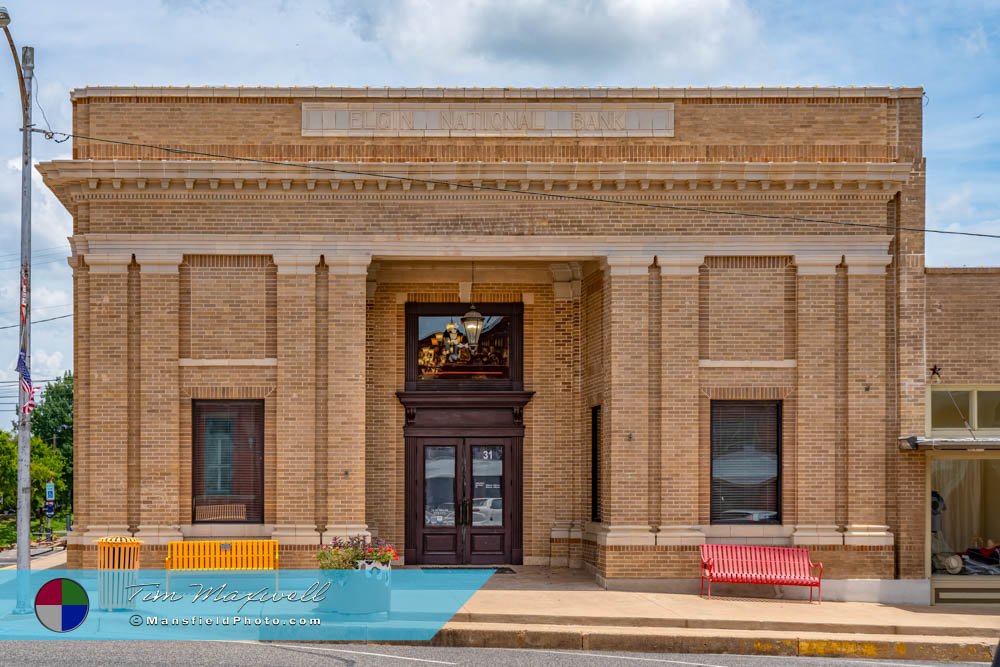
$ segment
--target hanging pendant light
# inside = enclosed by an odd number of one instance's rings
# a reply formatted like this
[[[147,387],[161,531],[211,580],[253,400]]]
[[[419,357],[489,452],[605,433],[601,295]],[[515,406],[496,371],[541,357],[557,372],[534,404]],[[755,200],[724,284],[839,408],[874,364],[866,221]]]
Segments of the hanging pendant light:
[[[461,322],[465,330],[470,351],[474,354],[477,349],[479,340],[483,325],[484,319],[483,315],[477,311],[474,304],[470,303],[470,310],[461,318]],[[472,265],[472,286],[474,289],[474,262]]]

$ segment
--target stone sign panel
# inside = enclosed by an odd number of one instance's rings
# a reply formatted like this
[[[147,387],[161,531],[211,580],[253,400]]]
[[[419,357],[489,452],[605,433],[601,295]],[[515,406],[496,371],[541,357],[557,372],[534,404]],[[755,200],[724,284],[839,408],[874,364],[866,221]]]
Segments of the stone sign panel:
[[[305,102],[302,106],[302,136],[472,136],[607,137],[639,136],[644,137],[674,137],[674,111],[672,103],[584,103],[578,104],[542,103],[363,103]]]

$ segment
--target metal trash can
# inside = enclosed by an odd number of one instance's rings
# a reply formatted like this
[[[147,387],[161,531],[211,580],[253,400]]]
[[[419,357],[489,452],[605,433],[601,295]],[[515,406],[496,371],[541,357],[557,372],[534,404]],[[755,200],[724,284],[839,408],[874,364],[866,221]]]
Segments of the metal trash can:
[[[98,551],[98,575],[99,609],[108,611],[119,610],[131,610],[135,608],[135,602],[129,600],[130,588],[138,583],[138,575],[141,541],[129,536],[109,536],[97,539]]]

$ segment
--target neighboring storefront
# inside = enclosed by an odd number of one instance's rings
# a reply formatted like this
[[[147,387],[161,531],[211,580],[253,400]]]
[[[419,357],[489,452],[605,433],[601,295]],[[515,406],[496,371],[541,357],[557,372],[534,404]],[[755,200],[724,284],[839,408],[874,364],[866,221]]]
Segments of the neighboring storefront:
[[[994,452],[924,451],[946,436],[961,448],[965,420],[983,438],[995,428],[1000,272],[925,272],[921,88],[597,89],[86,88],[72,93],[76,132],[134,144],[75,140],[72,159],[39,165],[46,182],[74,216],[74,234],[77,521],[69,542],[71,566],[94,567],[94,539],[129,532],[144,540],[144,566],[157,566],[170,540],[268,536],[279,540],[283,567],[309,567],[318,544],[340,535],[373,534],[395,543],[407,564],[520,564],[586,568],[607,585],[695,589],[699,543],[725,542],[807,546],[825,566],[824,597],[927,602],[945,576],[932,563],[999,540],[990,479],[997,474]],[[966,410],[959,430],[936,390],[946,387]],[[939,495],[948,508],[931,515],[931,499]],[[147,145],[190,151],[168,155]]]

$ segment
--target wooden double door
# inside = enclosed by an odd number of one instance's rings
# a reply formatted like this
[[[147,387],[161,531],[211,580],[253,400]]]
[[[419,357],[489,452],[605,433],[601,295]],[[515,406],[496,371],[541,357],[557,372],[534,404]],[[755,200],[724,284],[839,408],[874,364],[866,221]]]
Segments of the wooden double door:
[[[478,564],[503,564],[512,562],[515,524],[520,520],[519,496],[514,463],[520,438],[508,437],[425,437],[414,437],[415,476],[408,499],[413,536],[416,540],[416,559],[419,563],[443,565]]]
[[[485,392],[404,391],[396,393],[405,408],[405,563],[410,564],[450,565],[484,565],[521,564],[523,560],[522,533],[522,448],[524,436],[523,411],[533,393],[522,391]]]

